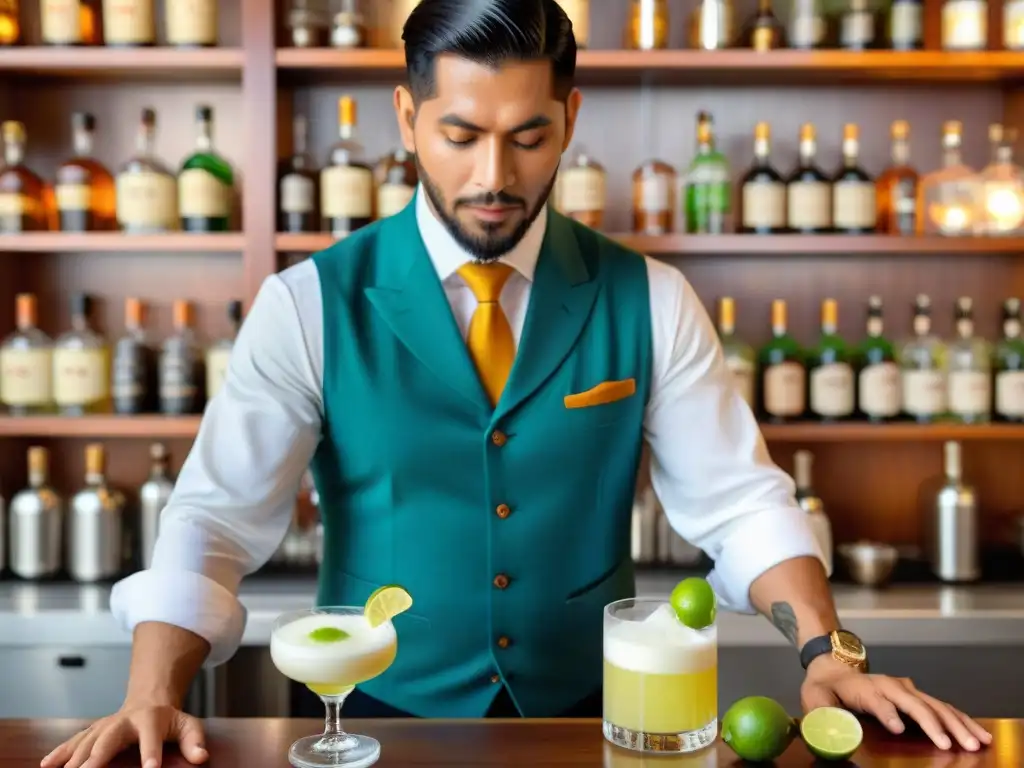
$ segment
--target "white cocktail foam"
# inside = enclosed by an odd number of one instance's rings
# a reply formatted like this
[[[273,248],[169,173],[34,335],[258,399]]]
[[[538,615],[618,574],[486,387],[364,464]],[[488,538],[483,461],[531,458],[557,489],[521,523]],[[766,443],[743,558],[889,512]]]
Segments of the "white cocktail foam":
[[[604,657],[609,663],[626,670],[650,674],[696,673],[715,666],[717,662],[717,629],[715,625],[703,630],[694,630],[678,621],[671,606],[667,604],[662,605],[643,621],[622,621],[607,628],[604,639]]]
[[[396,649],[397,637],[393,625],[388,623],[372,628],[362,614],[315,614],[302,617],[277,629],[271,636],[271,653],[274,664],[284,675],[299,682],[328,684],[348,680],[353,677],[366,678],[380,673],[392,661]],[[348,633],[349,637],[336,642],[318,642],[310,638],[311,633],[320,628],[334,628]]]

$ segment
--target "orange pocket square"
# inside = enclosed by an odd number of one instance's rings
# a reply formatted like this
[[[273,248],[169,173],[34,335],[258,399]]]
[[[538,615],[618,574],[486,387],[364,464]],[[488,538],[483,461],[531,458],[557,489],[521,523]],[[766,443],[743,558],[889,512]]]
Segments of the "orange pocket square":
[[[565,407],[570,409],[591,407],[611,403],[634,395],[636,391],[636,385],[633,377],[619,381],[607,381],[599,384],[591,389],[584,392],[565,396],[564,401]]]

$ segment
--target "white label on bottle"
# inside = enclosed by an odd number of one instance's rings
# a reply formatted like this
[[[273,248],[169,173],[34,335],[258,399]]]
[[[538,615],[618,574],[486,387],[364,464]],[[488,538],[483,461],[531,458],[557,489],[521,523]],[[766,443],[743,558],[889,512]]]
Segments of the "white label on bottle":
[[[802,12],[796,11],[797,15],[790,20],[790,38],[791,46],[795,48],[811,48],[816,46],[824,39],[825,29],[825,23],[821,16],[813,12]]]
[[[313,179],[296,173],[292,173],[284,176],[281,181],[280,188],[280,205],[283,212],[291,214],[306,214],[314,212],[315,204],[315,183]]]
[[[860,372],[858,379],[860,410],[868,416],[879,418],[887,418],[897,416],[901,409],[900,374],[898,366],[892,362],[884,362],[866,366]]]
[[[672,211],[671,198],[671,186],[668,178],[661,175],[646,176],[641,180],[639,206],[641,211],[648,214],[658,214]]]
[[[983,0],[947,0],[942,7],[942,47],[946,49],[981,49],[987,47],[987,3]]]
[[[840,23],[840,43],[842,47],[847,48],[863,47],[869,44],[874,38],[874,21],[872,15],[866,12],[855,12],[843,14]]]
[[[55,189],[55,197],[58,211],[91,211],[92,195],[89,186],[84,184],[56,184]]]
[[[905,412],[914,416],[936,416],[945,411],[947,398],[946,382],[942,372],[934,370],[904,370],[902,374],[903,390],[903,408]]]
[[[321,172],[321,201],[323,217],[364,219],[372,217],[373,199],[373,173],[368,169],[356,166],[330,166]]]
[[[891,25],[890,37],[894,46],[906,47],[920,40],[922,36],[922,4],[915,2],[896,2],[891,7],[890,19]]]
[[[53,389],[55,402],[60,406],[86,406],[103,400],[109,391],[109,370],[107,355],[101,349],[55,349],[53,353]]]
[[[1024,371],[1003,371],[998,373],[996,377],[995,396],[996,400],[995,412],[1005,417],[1016,418],[1024,418]]]
[[[755,374],[754,367],[749,361],[738,355],[726,356],[726,364],[732,375],[734,385],[741,396],[750,408],[754,408],[754,398]]]
[[[818,415],[835,418],[851,415],[854,408],[854,394],[853,371],[847,363],[828,363],[813,369],[810,375],[810,410]]]
[[[231,353],[231,348],[223,346],[209,348],[206,355],[206,393],[207,399],[211,399],[221,388],[226,377]]]
[[[829,183],[820,181],[795,181],[789,184],[787,191],[787,215],[790,226],[795,229],[828,228],[831,224],[831,197]]]
[[[589,0],[557,0],[558,3],[569,18],[572,24],[574,37],[578,45],[584,47],[587,45],[589,37]]]
[[[415,188],[406,184],[394,183],[382,183],[378,189],[377,198],[377,218],[385,218],[393,215],[404,209],[411,201],[415,192]]]
[[[42,37],[45,42],[55,44],[70,44],[82,42],[82,22],[81,15],[82,11],[79,0],[42,0],[40,6]]]
[[[120,225],[127,229],[158,231],[168,231],[177,229],[178,221],[178,190],[176,180],[171,175],[150,171],[137,171],[118,174],[116,181],[116,201],[117,219]]]
[[[1024,0],[1006,0],[1004,7],[1003,29],[1004,47],[1009,50],[1018,50],[1024,48]]]
[[[5,192],[0,192],[0,216],[22,216],[26,209],[27,198],[17,193]]]
[[[791,417],[800,415],[804,411],[806,399],[805,369],[797,362],[784,362],[767,367],[764,374],[764,408],[768,414],[778,417]]]
[[[107,44],[138,44],[153,43],[155,36],[154,11],[154,0],[103,0],[103,17],[104,37]]]
[[[562,183],[560,199],[561,209],[567,214],[600,211],[605,209],[607,196],[605,174],[593,167],[574,167],[565,169],[562,174]]]
[[[783,228],[786,224],[786,186],[780,182],[768,181],[756,181],[745,184],[742,188],[742,226],[752,228]]]
[[[873,183],[860,181],[841,181],[834,184],[833,197],[833,224],[838,229],[856,229],[873,228],[876,220],[875,187]]]
[[[969,415],[988,414],[991,408],[991,379],[989,373],[982,371],[949,371],[949,409],[952,413],[960,415]]]
[[[52,381],[53,361],[51,349],[5,349],[0,352],[0,401],[9,406],[31,407],[44,405],[52,401]]]
[[[230,214],[230,188],[206,170],[193,168],[181,172],[178,181],[178,191],[179,195],[178,206],[181,217],[224,217]]]
[[[213,45],[217,43],[218,0],[165,0],[165,17],[167,40],[170,45]]]

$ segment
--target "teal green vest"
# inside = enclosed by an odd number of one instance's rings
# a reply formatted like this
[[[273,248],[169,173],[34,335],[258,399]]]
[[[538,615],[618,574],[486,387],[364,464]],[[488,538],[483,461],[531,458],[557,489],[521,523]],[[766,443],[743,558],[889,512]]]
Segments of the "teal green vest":
[[[413,595],[413,608],[395,620],[400,645],[395,663],[385,674],[360,686],[364,692],[413,715],[432,717],[481,717],[504,684],[524,717],[553,716],[600,688],[602,677],[602,617],[605,604],[634,594],[630,520],[651,376],[651,335],[647,269],[641,256],[556,213],[550,212],[517,359],[496,409],[487,400],[419,232],[414,201],[399,214],[367,227],[313,257],[322,285],[324,325],[324,435],[311,465],[319,492],[325,539],[318,598],[320,605],[361,605],[378,585],[400,583]],[[569,408],[563,398],[606,382],[635,379],[636,394],[604,404]]]

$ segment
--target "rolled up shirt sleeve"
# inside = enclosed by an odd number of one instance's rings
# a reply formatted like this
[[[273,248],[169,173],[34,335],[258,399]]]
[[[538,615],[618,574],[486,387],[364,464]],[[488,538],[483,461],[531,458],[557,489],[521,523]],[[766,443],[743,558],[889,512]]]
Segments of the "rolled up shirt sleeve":
[[[802,556],[818,557],[826,568],[828,564],[802,509],[796,503],[792,479],[771,460],[755,417],[732,381],[715,328],[697,294],[681,272],[673,267],[648,258],[653,339],[652,389],[645,418],[645,437],[651,449],[651,482],[673,530],[703,551],[716,563],[708,579],[725,609],[743,613],[756,613],[749,599],[750,586],[761,574],[783,561]]]
[[[138,623],[153,621],[180,626],[206,639],[212,647],[206,665],[217,665],[229,659],[239,647],[247,618],[237,595],[241,579],[266,563],[280,545],[291,522],[299,486],[321,436],[322,403],[314,340],[306,338],[295,296],[279,275],[265,280],[235,341],[224,385],[207,407],[197,436],[161,517],[151,567],[119,581],[111,593],[111,611],[120,625],[130,633]]]

